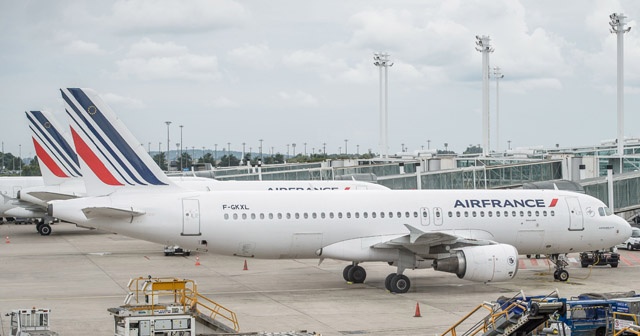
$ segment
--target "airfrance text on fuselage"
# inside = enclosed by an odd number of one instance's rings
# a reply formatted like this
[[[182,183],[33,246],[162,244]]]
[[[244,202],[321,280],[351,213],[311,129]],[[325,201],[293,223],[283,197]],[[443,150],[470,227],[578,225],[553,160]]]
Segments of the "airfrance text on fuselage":
[[[470,199],[466,200],[456,200],[453,208],[485,208],[489,207],[498,208],[517,208],[521,207],[528,208],[542,208],[547,207],[546,202],[542,199],[522,199],[518,200],[516,199],[512,200],[506,199],[507,200],[491,199]],[[556,206],[558,199],[553,198],[548,207],[554,207]]]

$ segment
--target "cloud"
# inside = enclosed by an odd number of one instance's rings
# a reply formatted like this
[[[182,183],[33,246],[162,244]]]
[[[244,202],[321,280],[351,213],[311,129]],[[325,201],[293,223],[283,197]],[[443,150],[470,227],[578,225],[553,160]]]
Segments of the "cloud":
[[[120,106],[133,109],[142,109],[147,106],[141,101],[137,99],[128,97],[121,96],[113,93],[106,93],[100,95],[108,105]]]
[[[318,106],[318,101],[315,97],[308,93],[298,90],[292,92],[279,92],[278,97],[288,105],[302,107],[314,107]]]
[[[238,103],[226,97],[222,96],[220,96],[210,101],[209,105],[208,103],[207,105],[214,108],[236,108],[240,106]]]
[[[231,27],[240,25],[249,20],[249,15],[242,5],[230,0],[192,0],[188,1],[172,0],[120,0],[114,4],[112,10],[113,15],[109,20],[118,29],[129,32],[142,31],[146,33],[185,33],[202,32]]]
[[[264,44],[253,45],[245,44],[244,46],[233,49],[228,53],[229,58],[229,62],[241,65],[257,69],[270,69],[274,67],[274,61],[270,51],[268,45]]]
[[[204,81],[214,80],[220,77],[217,58],[215,56],[191,54],[188,48],[183,46],[177,45],[173,42],[159,43],[155,42],[145,37],[139,42],[131,46],[127,54],[128,58],[120,60],[116,62],[117,66],[116,77],[121,78],[127,78],[132,77],[144,80],[173,79]]]
[[[66,44],[64,49],[67,53],[76,54],[99,55],[105,54],[105,51],[101,49],[99,45],[95,43],[87,42],[80,40],[73,40]]]

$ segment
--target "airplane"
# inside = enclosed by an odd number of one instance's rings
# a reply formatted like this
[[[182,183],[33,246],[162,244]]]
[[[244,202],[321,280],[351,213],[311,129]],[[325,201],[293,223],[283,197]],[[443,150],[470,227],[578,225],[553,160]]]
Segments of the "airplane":
[[[594,197],[569,191],[555,190],[389,190],[340,192],[297,192],[277,193],[261,191],[190,191],[178,186],[153,166],[144,171],[136,171],[137,163],[151,158],[134,156],[133,148],[139,143],[91,89],[63,89],[62,93],[75,145],[80,161],[89,197],[49,202],[48,215],[139,239],[167,245],[179,245],[194,251],[251,258],[282,259],[327,258],[351,262],[343,269],[343,278],[348,282],[363,283],[367,273],[360,264],[366,262],[385,262],[397,268],[384,281],[386,290],[397,293],[408,293],[411,283],[404,270],[429,268],[455,274],[462,279],[483,282],[508,281],[517,275],[519,254],[549,254],[555,265],[554,279],[565,282],[570,278],[562,255],[573,252],[598,250],[624,242],[631,234],[631,226]],[[99,163],[118,160],[118,164],[108,167]]]
[[[50,113],[41,111],[30,111],[25,113],[28,120],[36,153],[45,185],[39,184],[23,188],[15,193],[11,208],[6,211],[8,215],[19,217],[42,218],[36,225],[36,230],[42,235],[50,235],[52,231],[50,224],[54,221],[46,216],[47,201],[75,198],[87,196],[81,171],[75,151],[62,134],[62,128]],[[367,190],[390,189],[381,185],[368,182],[351,180],[293,181],[222,181],[206,178],[191,176],[168,177],[175,183],[184,188],[203,191],[218,190],[341,190],[362,189]],[[139,146],[134,149],[140,155],[147,155],[143,147]],[[155,162],[151,161],[144,164],[156,166]]]

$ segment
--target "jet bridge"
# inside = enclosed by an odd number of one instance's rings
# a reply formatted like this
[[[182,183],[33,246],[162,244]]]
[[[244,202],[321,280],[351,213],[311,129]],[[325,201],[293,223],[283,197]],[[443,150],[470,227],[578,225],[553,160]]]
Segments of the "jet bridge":
[[[500,299],[496,302],[491,303],[486,302],[479,305],[468,314],[442,334],[442,336],[448,335],[455,336],[459,334],[466,335],[480,335],[484,336],[511,335],[526,335],[530,333],[540,326],[549,319],[551,315],[558,311],[562,311],[565,309],[564,302],[557,301],[557,293],[553,292],[546,296],[527,299],[521,291],[520,294],[508,299]],[[477,322],[472,322],[479,316],[481,316]]]

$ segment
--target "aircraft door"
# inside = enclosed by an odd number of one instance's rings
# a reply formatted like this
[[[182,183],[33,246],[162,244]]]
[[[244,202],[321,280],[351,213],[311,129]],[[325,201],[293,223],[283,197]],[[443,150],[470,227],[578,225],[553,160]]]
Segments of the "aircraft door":
[[[183,214],[182,219],[183,220],[182,227],[182,236],[194,236],[201,235],[200,228],[200,219],[199,204],[199,200],[195,199],[183,199],[182,214]]]
[[[568,207],[569,211],[569,215],[570,221],[569,230],[576,231],[584,230],[584,220],[582,210],[578,198],[574,197],[567,197],[566,200]]]
[[[441,208],[437,207],[435,208],[434,209],[434,224],[439,226],[443,224],[443,216],[444,216]]]
[[[430,225],[429,213],[429,209],[424,207],[420,208],[421,225],[426,226]]]

